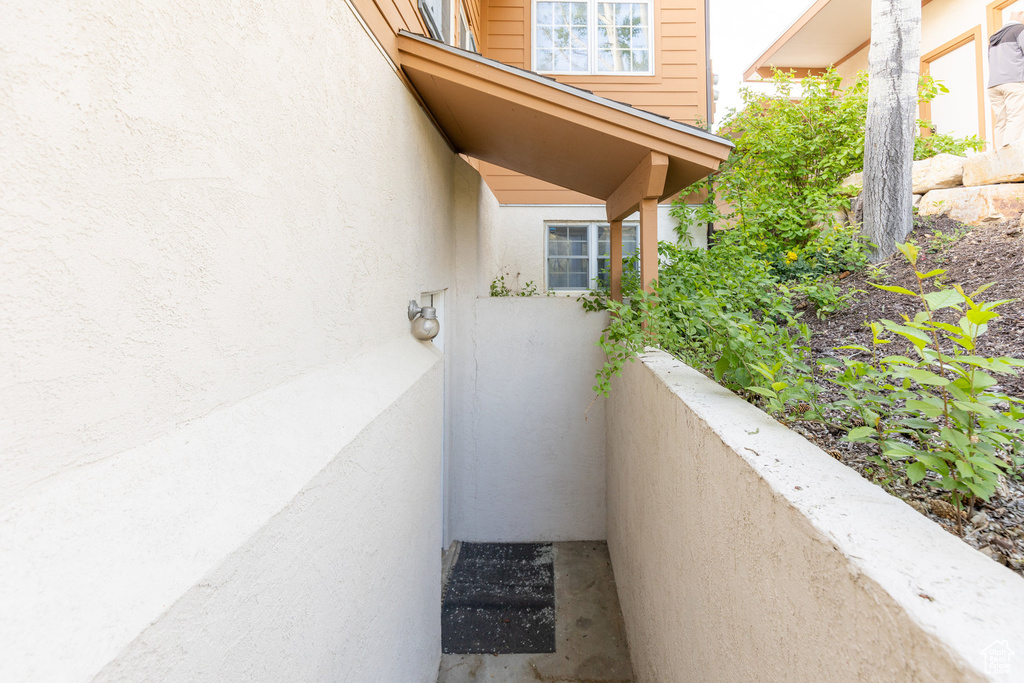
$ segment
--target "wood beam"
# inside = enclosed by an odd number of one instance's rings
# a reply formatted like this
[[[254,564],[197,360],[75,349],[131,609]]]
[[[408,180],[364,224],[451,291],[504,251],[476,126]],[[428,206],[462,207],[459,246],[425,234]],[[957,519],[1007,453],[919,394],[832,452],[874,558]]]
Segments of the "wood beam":
[[[611,298],[616,301],[621,302],[622,298],[623,253],[622,252],[622,221],[618,220],[610,222],[610,286]]]
[[[643,200],[651,198],[659,199],[664,191],[669,162],[667,154],[651,151],[606,200],[607,217],[609,221],[620,221],[636,211]]]
[[[658,255],[658,198],[644,198],[640,204],[640,250],[641,280],[645,289],[648,293],[653,292],[652,284],[658,277],[659,260]]]

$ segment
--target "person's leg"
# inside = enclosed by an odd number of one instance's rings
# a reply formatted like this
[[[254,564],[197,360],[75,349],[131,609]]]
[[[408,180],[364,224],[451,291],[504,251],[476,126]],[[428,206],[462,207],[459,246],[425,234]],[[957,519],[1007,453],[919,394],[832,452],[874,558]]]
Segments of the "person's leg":
[[[988,89],[989,97],[993,113],[994,149],[1000,149],[1003,145],[1004,135],[1006,124],[1006,114],[1005,97],[1002,90],[1002,86],[995,86]]]
[[[1024,137],[1024,83],[1015,83],[1002,85],[1005,102],[1006,121],[1002,139],[1004,146],[1013,143]]]

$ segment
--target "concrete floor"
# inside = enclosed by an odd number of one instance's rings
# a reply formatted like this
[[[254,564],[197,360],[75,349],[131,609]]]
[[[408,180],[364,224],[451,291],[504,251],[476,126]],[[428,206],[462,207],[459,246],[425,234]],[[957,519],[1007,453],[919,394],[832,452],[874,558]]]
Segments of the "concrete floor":
[[[546,683],[597,682],[605,683],[634,681],[624,633],[624,628],[607,547],[604,542],[569,542],[553,544],[555,553],[556,653],[546,654],[494,655],[443,655],[437,683],[542,681]]]

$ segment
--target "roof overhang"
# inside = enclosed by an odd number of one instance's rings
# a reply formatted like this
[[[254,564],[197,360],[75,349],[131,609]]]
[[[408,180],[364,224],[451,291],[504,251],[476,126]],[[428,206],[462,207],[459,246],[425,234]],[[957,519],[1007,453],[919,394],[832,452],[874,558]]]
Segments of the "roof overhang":
[[[871,0],[818,0],[744,72],[744,81],[758,80],[754,77],[770,78],[773,67],[783,71],[795,71],[798,77],[822,72],[830,66],[838,65],[867,45],[870,39],[871,25]]]
[[[397,36],[401,67],[440,129],[457,152],[606,201],[652,155],[664,154],[668,164],[660,199],[666,199],[713,172],[728,156],[733,143],[703,130],[609,100],[577,88],[403,31]]]

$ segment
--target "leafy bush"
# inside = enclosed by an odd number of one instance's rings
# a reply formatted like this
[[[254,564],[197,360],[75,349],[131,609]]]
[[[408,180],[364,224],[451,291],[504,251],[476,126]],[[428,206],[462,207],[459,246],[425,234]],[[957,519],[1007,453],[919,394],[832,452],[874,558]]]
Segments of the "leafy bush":
[[[863,169],[864,136],[867,106],[867,75],[861,72],[849,87],[842,89],[840,77],[832,68],[822,75],[800,80],[801,95],[797,99],[793,75],[776,71],[772,81],[774,93],[768,94],[742,89],[743,107],[728,114],[719,128],[734,139],[736,147],[717,173],[693,188],[707,197],[701,205],[685,205],[685,198],[678,199],[672,211],[686,229],[690,225],[712,223],[744,231],[752,244],[759,244],[778,261],[794,249],[798,253],[817,239],[821,229],[836,226],[836,212],[849,207],[849,194],[840,184],[848,176]],[[963,154],[970,149],[980,149],[984,143],[975,136],[961,139],[946,135],[933,135],[916,139],[915,159],[924,159],[942,152]],[[919,90],[920,102],[927,102],[948,91],[943,85],[925,76]],[[919,127],[930,128],[931,123],[919,120]]]
[[[979,302],[974,300],[987,286],[968,296],[959,286],[925,292],[925,283],[945,273],[942,269],[923,273],[916,268],[918,251],[914,245],[897,245],[913,268],[920,286],[917,292],[894,286],[874,285],[919,300],[923,309],[912,318],[905,316],[902,322],[887,320],[872,324],[873,347],[843,347],[871,354],[870,362],[852,359],[829,363],[842,369],[831,381],[843,388],[846,399],[837,403],[863,424],[848,431],[848,440],[876,443],[883,454],[875,460],[891,475],[896,466],[914,483],[924,480],[930,471],[936,476],[925,483],[948,491],[959,511],[976,498],[990,500],[1000,477],[1014,463],[1009,455],[1024,443],[1024,402],[998,392],[996,375],[1013,375],[1024,362],[1010,357],[990,358],[975,355],[978,340],[999,316],[995,309],[1009,301]],[[879,358],[878,347],[890,343],[885,334],[901,337],[913,346],[917,359],[896,355]],[[956,325],[940,320],[936,314],[947,308],[962,315]],[[958,515],[958,531],[963,529]]]
[[[870,323],[874,341],[872,347],[841,347],[867,358],[824,359],[816,371],[841,390],[844,399],[821,406],[819,396],[822,391],[811,363],[808,329],[793,308],[794,293],[818,299],[820,306],[834,305],[839,291],[827,281],[811,279],[785,284],[773,265],[740,240],[724,241],[708,251],[689,251],[666,242],[659,246],[664,265],[654,293],[635,292],[631,303],[610,302],[601,292],[583,302],[588,309],[608,309],[613,315],[599,343],[608,355],[594,391],[607,396],[612,378],[648,345],[662,348],[785,420],[826,420],[846,428],[849,440],[876,443],[881,454],[869,457],[884,471],[883,482],[903,478],[947,491],[958,510],[973,506],[975,498],[990,499],[1000,476],[1024,465],[1024,401],[999,392],[996,376],[1016,374],[1024,361],[1010,357],[990,358],[976,355],[977,344],[1006,301],[983,302],[975,300],[985,288],[967,296],[959,286],[925,291],[925,282],[936,282],[946,271],[921,272],[916,269],[918,250],[913,244],[898,245],[918,277],[919,291],[890,286],[873,285],[918,299],[923,309],[911,319]],[[890,336],[909,342],[917,357],[879,355],[879,348],[892,342]],[[948,310],[961,314],[957,324],[944,321],[937,313]]]
[[[926,137],[921,135],[915,139],[914,160],[920,160],[927,159],[942,153],[964,156],[970,151],[979,151],[983,149],[986,142],[976,135],[963,138],[958,138],[951,135],[934,133]]]
[[[838,188],[844,178],[863,167],[864,130],[867,102],[867,78],[862,74],[852,86],[843,91],[840,76],[831,68],[825,75],[801,80],[802,95],[798,100],[794,94],[795,80],[788,74],[776,71],[773,82],[777,93],[769,95],[742,89],[743,107],[729,114],[720,127],[735,139],[736,147],[716,175],[699,189],[708,192],[708,200],[698,208],[677,204],[675,214],[687,225],[697,222],[734,222],[756,242],[764,242],[770,250],[785,251],[812,241],[821,223],[829,224],[834,210],[846,200]],[[733,207],[724,215],[718,208],[722,205]]]
[[[793,291],[779,286],[781,282],[770,263],[764,260],[756,250],[739,240],[726,240],[707,250],[688,250],[680,245],[663,242],[658,246],[662,262],[659,280],[653,294],[633,290],[631,303],[624,304],[609,300],[606,292],[594,292],[582,301],[588,310],[607,309],[612,313],[610,324],[599,341],[609,360],[599,373],[595,391],[607,395],[611,378],[620,373],[624,364],[649,345],[658,345],[731,388],[744,389],[764,382],[756,367],[763,363],[775,363],[782,357],[789,366],[808,371],[808,328],[800,323],[793,307]]]

